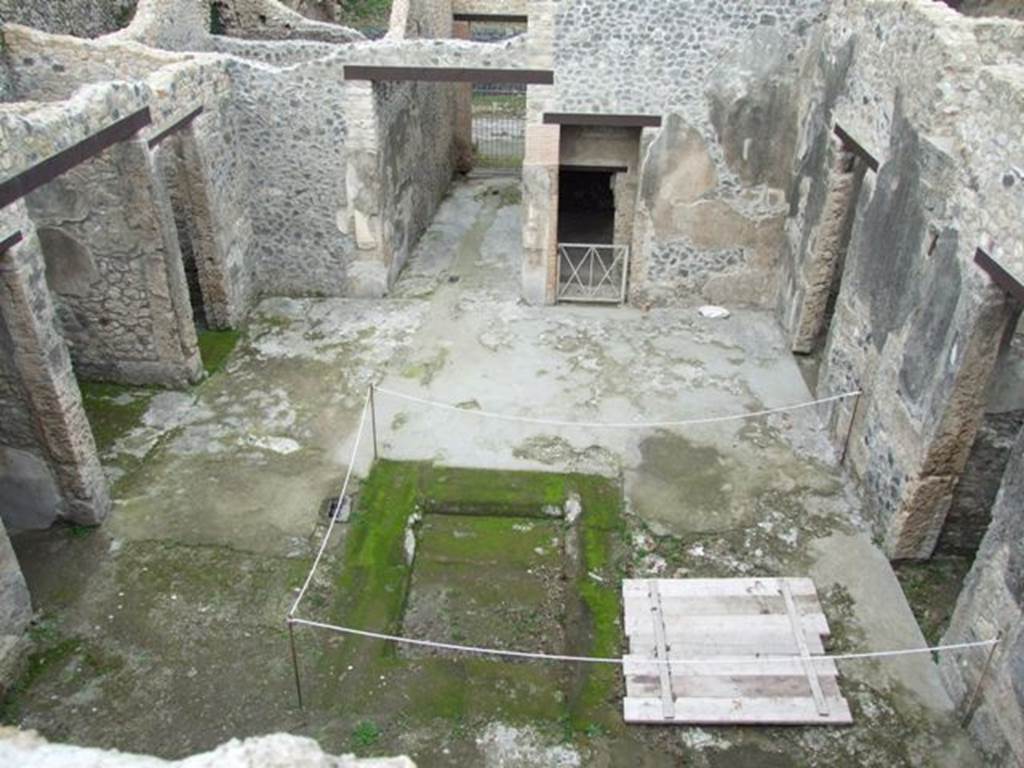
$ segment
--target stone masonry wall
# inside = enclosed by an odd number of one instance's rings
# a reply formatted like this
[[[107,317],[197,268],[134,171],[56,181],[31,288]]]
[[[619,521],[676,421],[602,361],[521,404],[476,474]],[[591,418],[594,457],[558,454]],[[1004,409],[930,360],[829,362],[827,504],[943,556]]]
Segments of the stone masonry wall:
[[[963,14],[971,16],[999,16],[1024,20],[1024,7],[1016,0],[947,0],[949,4],[956,8]]]
[[[454,13],[498,15],[526,15],[528,11],[529,0],[452,0],[452,9]]]
[[[22,24],[47,32],[94,38],[123,28],[130,23],[138,0],[0,0],[0,21]]]
[[[956,643],[986,640],[1001,635],[1001,641],[986,672],[987,649],[969,649],[940,655],[939,664],[940,673],[953,699],[968,722],[968,730],[990,765],[1024,765],[1024,432],[1020,432],[1009,461],[992,515],[992,523],[982,542],[972,569],[966,579],[943,643]],[[980,699],[972,701],[980,680]]]
[[[1008,337],[999,356],[985,396],[985,412],[964,470],[957,484],[937,547],[939,552],[975,553],[990,524],[994,502],[1004,476],[1011,451],[1018,435],[1024,426],[1024,324],[1019,324]]]
[[[232,109],[233,140],[245,166],[244,174],[249,180],[247,204],[252,230],[252,260],[259,295],[345,295],[348,267],[354,256],[355,242],[343,225],[347,208],[346,173],[348,122],[346,113],[354,88],[342,79],[340,63],[334,59],[315,59],[279,69],[240,59],[231,59],[227,65],[233,86]]]
[[[1024,74],[1006,64],[1022,37],[1012,22],[974,22],[937,3],[881,0],[847,0],[836,5],[801,66],[800,124],[792,179],[787,183],[791,205],[780,285],[780,318],[792,329],[796,280],[809,251],[806,245],[823,219],[834,124],[838,122],[881,163],[878,173],[868,172],[863,179],[817,393],[820,397],[860,389],[864,391],[852,430],[848,463],[862,483],[891,557],[927,558],[935,546],[984,409],[985,393],[999,346],[1015,308],[972,261],[976,246],[983,244],[1012,267],[1022,232],[1020,186],[1000,183],[1023,148],[992,103],[1016,104],[1024,97]],[[851,399],[825,410],[836,444],[844,443],[855,404]]]
[[[455,89],[452,85],[425,83],[378,83],[373,87],[378,125],[382,212],[382,238],[386,248],[387,285],[392,284],[449,187],[454,170],[454,135]]]
[[[18,639],[23,631],[27,628],[33,613],[30,595],[19,563],[11,545],[5,527],[0,523],[0,695],[5,695],[5,671],[16,662],[14,658],[19,652]]]
[[[362,34],[354,30],[335,24],[319,22],[306,17],[276,0],[214,0],[217,17],[223,25],[225,34],[256,40],[310,40],[338,44],[364,39]]]
[[[452,169],[453,90],[450,86],[407,83],[378,86],[343,79],[343,67],[348,63],[521,66],[522,44],[482,46],[461,42],[442,48],[433,39],[406,39],[408,32],[378,43],[358,42],[343,47],[320,42],[241,40],[186,32],[167,23],[167,10],[144,2],[138,14],[146,19],[128,30],[134,39],[156,45],[214,50],[230,55],[222,60],[232,84],[227,123],[232,127],[232,143],[244,166],[243,182],[251,226],[250,263],[255,270],[254,293],[265,295],[382,295],[447,188]],[[438,14],[436,4],[415,1],[406,10],[422,20],[420,34],[451,34],[450,14]],[[184,17],[192,6],[188,0],[181,0]]]
[[[443,39],[452,37],[452,0],[392,0],[392,8],[387,38],[396,40],[413,39]]]
[[[782,3],[771,0],[744,3],[696,2],[592,3],[585,0],[559,2],[554,15],[554,87],[532,90],[541,95],[532,105],[531,120],[539,119],[539,111],[659,115],[664,125],[648,147],[641,172],[630,300],[706,299],[728,303],[766,304],[774,298],[774,277],[786,205],[785,190],[796,125],[792,94],[795,76],[792,52],[802,47],[808,27],[823,14],[825,2]],[[530,12],[531,37],[544,36],[544,20],[534,16],[543,9],[535,3]]]
[[[5,525],[23,528],[46,528],[59,518],[92,525],[104,519],[110,506],[106,483],[72,369],[67,347],[61,334],[46,277],[40,243],[23,201],[0,210],[0,231],[21,233],[24,240],[0,255],[0,518]]]
[[[26,204],[38,232],[46,262],[47,283],[54,293],[58,316],[77,371],[83,378],[139,384],[181,385],[200,376],[201,367],[169,200],[156,179],[146,146],[138,141],[126,141],[80,165],[29,195]]]
[[[97,42],[62,38],[58,45],[53,38],[23,27],[5,26],[4,56],[11,66],[17,98],[51,102],[69,98],[92,82],[131,80],[136,105],[130,109],[112,106],[107,123],[148,103],[155,123],[143,135],[154,136],[201,105],[203,112],[187,129],[194,206],[206,210],[210,223],[208,258],[221,277],[210,293],[220,307],[213,313],[218,325],[238,325],[256,294],[252,248],[252,225],[247,204],[249,186],[247,159],[238,139],[237,115],[228,96],[229,81],[224,62],[212,57],[195,58],[141,46],[124,37]],[[41,158],[48,151],[44,141],[25,161]],[[98,120],[90,123],[92,133],[106,126]],[[44,129],[33,134],[34,142],[46,138]]]

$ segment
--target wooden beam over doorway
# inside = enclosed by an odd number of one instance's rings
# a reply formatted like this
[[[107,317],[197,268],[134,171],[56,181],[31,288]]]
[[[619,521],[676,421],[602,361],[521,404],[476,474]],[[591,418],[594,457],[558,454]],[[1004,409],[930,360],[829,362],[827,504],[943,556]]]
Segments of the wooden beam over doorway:
[[[98,155],[113,145],[130,138],[143,128],[151,124],[152,120],[149,108],[145,107],[20,173],[0,183],[0,209],[7,206],[77,166]]]
[[[583,126],[624,127],[628,128],[661,127],[662,119],[659,115],[628,114],[561,113],[546,112],[543,116],[543,123],[548,124]]]
[[[533,69],[501,69],[454,67],[428,67],[377,65],[344,65],[344,80],[443,82],[454,83],[507,83],[551,85],[554,81],[554,74],[552,70]]]
[[[844,143],[844,148],[861,158],[872,171],[877,173],[880,167],[877,159],[872,155],[844,129],[837,123],[834,127],[834,134]]]
[[[528,16],[525,14],[496,14],[465,12],[461,13],[457,12],[453,14],[453,21],[493,23],[528,23]]]
[[[1018,302],[1024,305],[1024,285],[998,263],[983,249],[978,248],[975,253],[974,261],[979,266],[990,276],[995,284],[1014,298]]]

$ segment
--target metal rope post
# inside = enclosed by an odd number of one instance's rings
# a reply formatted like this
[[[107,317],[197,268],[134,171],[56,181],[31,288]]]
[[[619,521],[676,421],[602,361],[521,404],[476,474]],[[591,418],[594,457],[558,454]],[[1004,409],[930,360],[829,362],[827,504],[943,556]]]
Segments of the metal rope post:
[[[378,460],[378,444],[375,410],[375,399],[374,395],[375,391],[375,385],[371,382],[369,386],[369,396],[371,416],[371,421],[374,455],[374,460]]]
[[[977,682],[962,716],[962,725],[966,727],[976,711],[983,684],[987,677],[994,657],[997,649],[1002,639],[1002,631],[1000,629],[995,638],[996,642],[990,648]]]
[[[288,626],[290,646],[295,682],[298,703],[300,710],[304,708],[298,661],[294,635],[294,621],[290,615],[286,621]]]
[[[860,403],[863,395],[859,391],[855,398],[851,416],[844,442],[840,462],[841,465],[845,463],[855,422],[858,415]]]

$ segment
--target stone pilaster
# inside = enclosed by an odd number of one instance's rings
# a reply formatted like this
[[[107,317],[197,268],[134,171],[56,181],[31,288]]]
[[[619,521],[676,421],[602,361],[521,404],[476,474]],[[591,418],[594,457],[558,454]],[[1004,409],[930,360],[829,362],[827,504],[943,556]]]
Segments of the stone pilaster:
[[[34,457],[52,473],[59,495],[54,503],[26,505],[21,511],[24,518],[15,522],[24,527],[47,527],[58,517],[82,524],[98,524],[110,510],[110,498],[64,340],[57,325],[38,239],[26,216],[19,224],[25,241],[0,256],[0,319],[11,342],[8,366],[19,380],[17,390],[32,418],[35,445],[25,445],[25,455]],[[0,479],[0,488],[13,493],[27,480],[24,475],[5,473]]]
[[[455,94],[455,120],[454,135],[455,169],[463,174],[469,172],[473,166],[472,107],[472,83],[460,83],[453,86]],[[469,41],[471,35],[470,22],[456,21],[453,25],[453,38]]]
[[[556,125],[528,125],[526,127],[524,164],[522,173],[523,187],[523,235],[522,294],[525,300],[532,304],[553,304],[556,296],[559,163],[560,127]]]

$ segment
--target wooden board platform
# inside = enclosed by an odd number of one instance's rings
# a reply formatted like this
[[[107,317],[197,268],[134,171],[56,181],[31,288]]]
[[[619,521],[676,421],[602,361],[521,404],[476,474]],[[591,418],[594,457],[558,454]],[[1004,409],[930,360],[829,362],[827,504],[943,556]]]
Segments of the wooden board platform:
[[[853,717],[837,683],[838,669],[833,661],[822,657],[829,628],[812,581],[806,578],[765,578],[757,579],[640,579],[623,581],[624,624],[629,643],[629,654],[624,657],[625,692],[624,713],[626,723],[727,724],[851,724]]]

